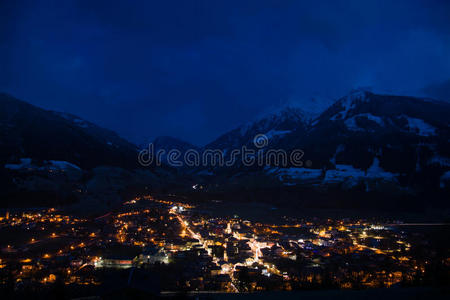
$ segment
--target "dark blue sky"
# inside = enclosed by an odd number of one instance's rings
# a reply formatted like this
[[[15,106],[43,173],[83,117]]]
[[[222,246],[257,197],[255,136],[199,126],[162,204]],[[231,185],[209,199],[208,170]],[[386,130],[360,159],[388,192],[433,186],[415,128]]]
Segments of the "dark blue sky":
[[[369,86],[375,90],[400,94],[419,95],[424,87],[450,80],[450,1],[390,1],[210,1],[32,1],[0,0],[0,90],[42,107],[72,113],[115,131],[134,142],[160,135],[171,135],[198,144],[203,144],[272,107],[288,101],[306,101],[314,96],[339,97],[356,87]]]

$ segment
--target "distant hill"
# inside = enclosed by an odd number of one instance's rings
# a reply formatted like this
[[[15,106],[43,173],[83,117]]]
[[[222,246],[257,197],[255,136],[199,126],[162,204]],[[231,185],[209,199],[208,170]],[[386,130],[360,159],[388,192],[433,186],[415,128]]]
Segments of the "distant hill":
[[[83,169],[89,169],[101,165],[116,166],[126,168],[137,168],[137,147],[123,139],[113,132],[70,114],[45,110],[24,102],[6,94],[0,94],[0,163],[16,162],[21,158],[32,158],[38,160],[53,160],[66,161],[74,164]]]
[[[170,168],[160,167],[144,168],[138,164],[138,147],[130,143],[113,132],[70,114],[44,110],[5,94],[0,94],[0,207],[71,205],[73,209],[82,213],[92,213],[105,211],[141,193],[153,192],[160,188],[174,184],[174,175]],[[182,181],[177,180],[175,184]]]

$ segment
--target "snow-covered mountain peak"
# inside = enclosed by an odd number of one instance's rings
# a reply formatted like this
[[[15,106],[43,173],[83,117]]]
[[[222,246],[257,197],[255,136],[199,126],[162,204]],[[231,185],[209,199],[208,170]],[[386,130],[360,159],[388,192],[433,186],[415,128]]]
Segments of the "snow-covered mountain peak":
[[[268,118],[275,119],[287,119],[294,120],[303,121],[307,123],[310,122],[316,118],[331,105],[335,102],[332,99],[318,96],[315,96],[308,99],[292,99],[284,103],[271,108],[267,110],[258,118],[259,120]]]
[[[323,112],[335,102],[332,99],[324,97],[315,96],[308,99],[300,100],[292,99],[282,104],[275,106],[273,106],[266,110],[253,120],[246,123],[239,127],[239,129],[241,136],[245,136],[250,131],[256,128],[261,130],[261,132],[269,130],[283,130],[288,129],[286,127],[299,124],[308,125],[319,116]]]
[[[292,129],[300,124],[308,124],[311,120],[307,113],[299,107],[291,106],[282,106],[255,119],[255,120],[248,122],[243,125],[239,127],[239,129],[241,136],[245,136],[251,132],[264,133],[271,130],[281,130]]]
[[[341,107],[341,111],[340,111],[331,117],[332,120],[343,119],[347,119],[345,118],[349,117],[349,112],[356,108],[357,104],[360,103],[365,102],[369,102],[370,100],[369,96],[369,92],[366,91],[361,89],[356,89],[351,91],[348,95],[338,100],[334,105],[337,105]]]
[[[290,106],[284,106],[277,110],[267,115],[263,118],[259,119],[258,121],[266,119],[267,120],[288,121],[304,121],[308,119],[308,115],[300,108],[302,107]]]
[[[82,128],[88,128],[90,127],[90,123],[74,115],[64,112],[52,111],[52,113],[53,113],[73,123],[73,124]]]
[[[368,94],[372,92],[368,90],[361,88],[355,88],[357,89],[352,89],[347,96],[343,97],[346,98],[351,101],[358,100],[364,100],[366,99]]]

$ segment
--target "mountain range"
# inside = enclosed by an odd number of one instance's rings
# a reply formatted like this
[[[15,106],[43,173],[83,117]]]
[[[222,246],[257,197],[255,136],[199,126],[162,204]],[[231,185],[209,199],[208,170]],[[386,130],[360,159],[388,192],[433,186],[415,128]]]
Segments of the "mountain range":
[[[303,160],[309,164],[303,168],[264,166],[264,172],[275,174],[286,173],[287,177],[298,178],[299,184],[306,179],[312,179],[317,175],[317,179],[329,179],[330,174],[341,175],[342,179],[364,173],[378,171],[381,178],[386,176],[407,183],[422,184],[426,173],[433,170],[434,177],[425,176],[427,183],[437,188],[442,185],[440,179],[450,167],[450,148],[448,143],[450,136],[450,103],[404,96],[379,95],[365,91],[354,91],[323,110],[320,114],[313,116],[306,114],[299,107],[287,107],[266,117],[246,124],[226,133],[207,145],[202,149],[220,149],[226,157],[234,149],[238,149],[244,145],[257,150],[254,144],[254,137],[263,134],[269,144],[261,150],[276,149],[292,150],[301,149],[304,153]],[[228,172],[230,168],[208,167],[215,173]],[[243,172],[237,161],[235,171]]]
[[[119,136],[112,131],[103,128],[70,114],[44,110],[5,94],[0,94],[0,162],[10,162],[25,157],[31,157],[37,160],[43,160],[47,159],[67,161],[84,168],[89,169],[101,165],[108,165],[129,168],[137,167],[136,156],[137,147]]]
[[[189,174],[198,174],[197,179],[210,193],[229,193],[229,191],[236,191],[231,198],[237,198],[243,201],[280,199],[280,191],[295,191],[294,195],[285,196],[289,200],[321,199],[322,203],[341,197],[353,205],[361,205],[361,198],[403,199],[411,206],[422,206],[424,199],[431,205],[448,206],[450,184],[450,103],[425,98],[407,97],[407,96],[380,95],[368,91],[356,90],[314,114],[305,112],[301,107],[286,106],[264,117],[249,122],[224,134],[201,149],[221,149],[226,161],[233,149],[240,149],[243,146],[260,152],[263,157],[271,149],[282,149],[289,152],[299,148],[304,154],[302,158],[303,166],[267,164],[263,166],[245,166],[238,161],[231,166],[201,166]],[[263,135],[267,144],[262,148],[254,146],[254,136]],[[254,190],[243,200],[238,195],[245,194],[245,190]],[[255,196],[255,190],[262,190]]]
[[[123,197],[131,197],[138,191],[158,187],[171,181],[171,170],[165,167],[153,168],[144,168],[139,165],[137,159],[138,147],[122,138],[112,131],[103,128],[70,114],[45,110],[24,102],[6,94],[0,94],[0,190],[1,206],[32,206],[83,203],[83,209],[105,209],[122,201]]]
[[[330,104],[324,102],[314,108],[289,105],[247,123],[222,135],[204,147],[198,147],[172,137],[159,137],[153,143],[155,150],[177,149],[184,155],[189,148],[204,153],[208,148],[222,151],[224,158],[228,158],[233,149],[239,149],[244,146],[258,151],[263,156],[271,149],[282,149],[286,151],[301,150],[303,165],[293,164],[278,165],[272,164],[245,166],[238,160],[231,166],[205,166],[174,168],[163,165],[145,169],[137,163],[138,147],[121,138],[116,134],[70,114],[43,110],[5,94],[0,94],[0,163],[4,165],[2,172],[4,188],[9,191],[14,184],[17,190],[29,189],[34,184],[16,185],[17,178],[36,177],[36,172],[79,173],[77,179],[65,180],[78,189],[95,189],[96,185],[91,182],[100,173],[106,189],[112,185],[135,186],[141,188],[151,186],[166,187],[173,186],[188,190],[196,183],[204,187],[202,192],[223,193],[246,190],[270,189],[284,192],[294,190],[296,199],[320,195],[330,198],[334,195],[353,195],[386,194],[401,197],[427,197],[445,199],[449,194],[450,168],[450,103],[430,99],[378,94],[362,90],[356,90]],[[262,134],[266,141],[264,147],[255,146],[254,137]],[[280,198],[270,193],[266,193],[268,198]],[[46,174],[47,184],[52,182]]]

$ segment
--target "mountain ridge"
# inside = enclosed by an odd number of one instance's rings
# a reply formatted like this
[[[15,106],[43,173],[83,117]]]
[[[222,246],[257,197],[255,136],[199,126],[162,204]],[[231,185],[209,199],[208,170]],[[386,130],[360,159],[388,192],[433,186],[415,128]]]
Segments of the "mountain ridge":
[[[136,158],[137,147],[124,139],[111,130],[100,127],[71,114],[52,111],[40,108],[6,94],[2,93],[0,97],[0,132],[2,147],[0,151],[0,161],[5,163],[25,157],[31,157],[36,159],[68,161],[83,168],[90,168],[100,165],[107,165],[133,168],[138,166]]]
[[[401,191],[412,190],[418,191],[448,188],[445,174],[450,170],[450,148],[448,144],[450,136],[450,103],[426,98],[391,95],[383,95],[363,90],[356,90],[338,99],[311,122],[306,122],[301,118],[281,117],[281,121],[271,116],[244,126],[244,135],[239,127],[224,134],[207,146],[213,149],[222,149],[226,156],[231,150],[246,146],[258,150],[253,143],[254,135],[263,134],[267,139],[268,145],[261,150],[282,149],[288,151],[299,149],[304,150],[304,161],[309,164],[300,168],[292,165],[280,166],[262,166],[245,167],[237,163],[232,168],[209,167],[199,168],[209,170],[211,180],[215,175],[223,182],[228,179],[239,184],[239,177],[246,177],[254,175],[270,177],[281,185],[315,185],[326,189],[333,185],[345,188],[359,188],[370,190],[367,185],[370,181],[373,189],[383,181],[391,183]]]

